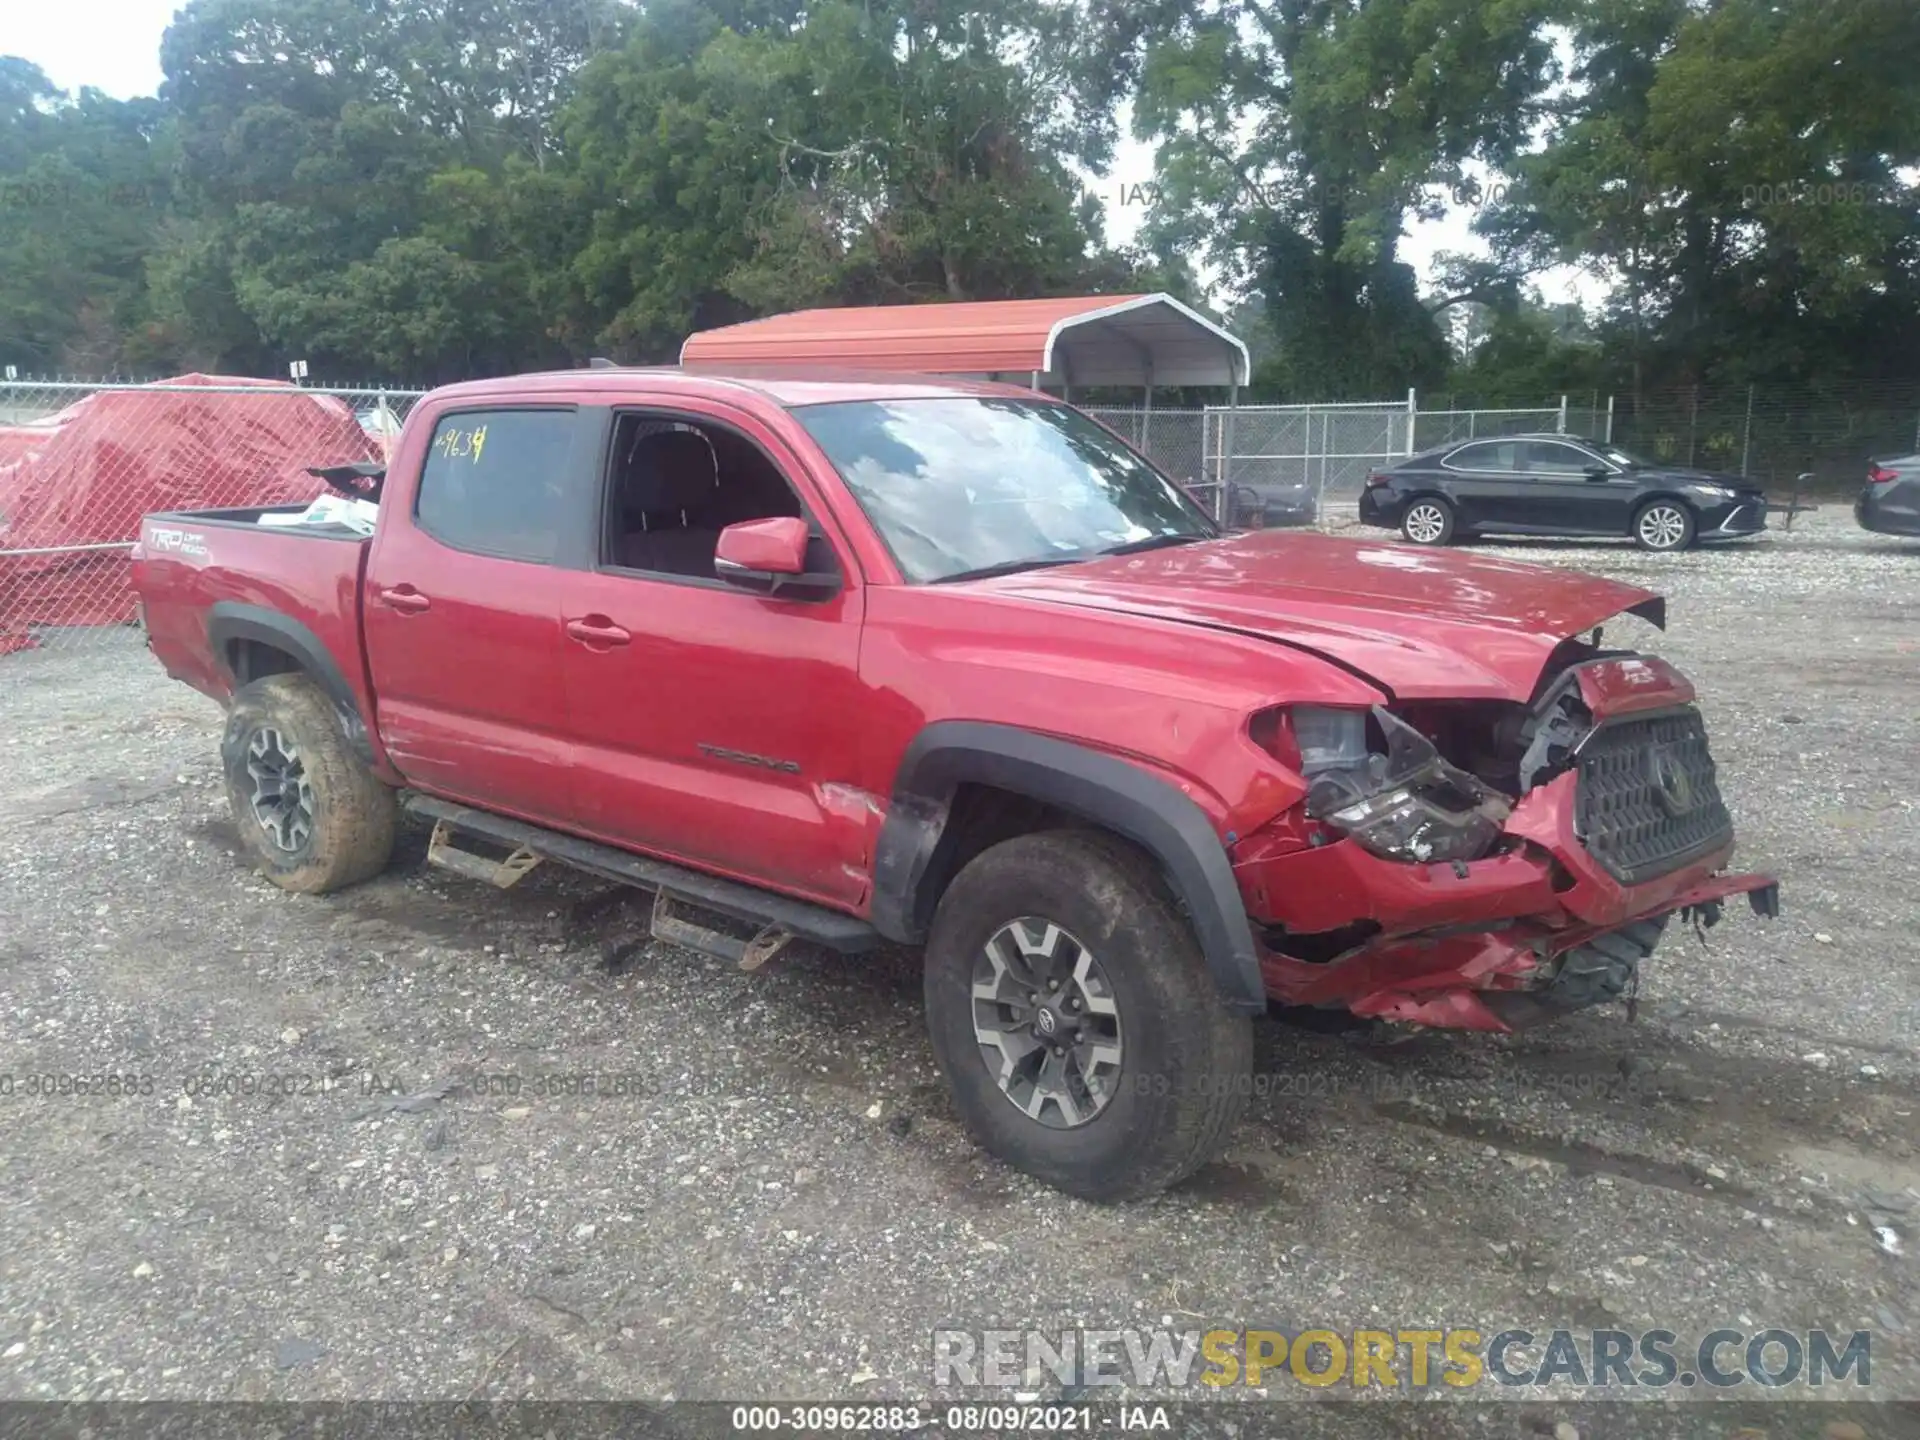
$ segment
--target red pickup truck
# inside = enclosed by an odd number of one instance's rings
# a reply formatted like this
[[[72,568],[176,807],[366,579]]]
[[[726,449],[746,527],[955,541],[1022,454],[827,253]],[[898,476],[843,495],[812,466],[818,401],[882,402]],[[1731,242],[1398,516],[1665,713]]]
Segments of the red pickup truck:
[[[1730,896],[1775,914],[1778,887],[1764,875],[1722,873],[1735,844],[1691,684],[1658,658],[1601,646],[1599,626],[1624,612],[1663,624],[1661,598],[1605,579],[1387,543],[1279,533],[1225,534],[1149,461],[1075,409],[1017,387],[910,379],[747,378],[672,371],[601,369],[453,385],[414,409],[385,474],[330,477],[379,504],[373,537],[251,509],[157,515],[145,520],[133,570],[153,651],[170,673],[229,705],[223,755],[235,819],[262,870],[289,890],[324,893],[382,869],[403,807],[434,823],[432,858],[504,885],[549,859],[651,888],[656,933],[753,967],[795,939],[852,953],[884,941],[923,947],[931,1044],[967,1125],[995,1154],[1065,1190],[1103,1200],[1144,1194],[1180,1179],[1220,1150],[1251,1088],[1251,1018],[1274,1001],[1408,1024],[1498,1031],[1632,993],[1640,966],[1673,916],[1712,924]]]

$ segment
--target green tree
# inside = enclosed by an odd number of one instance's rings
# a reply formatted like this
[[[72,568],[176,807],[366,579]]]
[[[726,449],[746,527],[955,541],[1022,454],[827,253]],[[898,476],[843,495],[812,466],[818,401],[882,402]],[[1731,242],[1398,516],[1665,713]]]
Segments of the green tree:
[[[163,119],[160,106],[152,100],[121,102],[88,89],[73,97],[56,89],[36,66],[11,56],[0,58],[0,360],[30,373],[56,370],[95,373],[114,370],[122,363],[128,341],[144,323],[143,267],[156,219],[168,202],[161,151]]]
[[[1156,252],[1203,254],[1234,291],[1263,296],[1280,353],[1263,370],[1268,388],[1313,395],[1390,393],[1438,378],[1448,361],[1443,335],[1397,250],[1409,219],[1436,211],[1435,186],[1456,180],[1469,159],[1499,164],[1524,147],[1536,100],[1554,73],[1544,29],[1550,0],[1173,0],[1094,0],[1077,54],[1081,85],[1110,100],[1133,92],[1135,133],[1156,142],[1160,189],[1146,232]]]
[[[641,358],[668,358],[689,330],[806,305],[1041,295],[1124,285],[1136,274],[1136,258],[1110,252],[1101,242],[1097,207],[1061,161],[1062,135],[1052,99],[1059,87],[1032,46],[1017,63],[1025,33],[1016,13],[941,3],[824,3],[804,13],[734,11],[679,0],[650,9],[624,51],[589,63],[560,126],[571,172],[592,215],[586,240],[549,295],[574,335],[604,316],[597,335],[611,350]]]
[[[1616,382],[1632,389],[1707,379],[1737,383],[1825,375],[1911,375],[1920,345],[1920,194],[1907,178],[1920,158],[1920,11],[1907,0],[1829,0],[1819,5],[1781,5],[1769,0],[1580,0],[1569,8],[1576,59],[1573,89],[1539,151],[1514,162],[1516,184],[1484,224],[1503,260],[1516,273],[1556,261],[1582,264],[1611,286],[1602,332]]]

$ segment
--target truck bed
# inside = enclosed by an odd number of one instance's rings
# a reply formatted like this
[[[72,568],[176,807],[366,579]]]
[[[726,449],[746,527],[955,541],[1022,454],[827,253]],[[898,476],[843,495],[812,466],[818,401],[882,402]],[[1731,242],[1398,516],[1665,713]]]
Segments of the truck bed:
[[[169,674],[222,701],[253,675],[249,645],[277,646],[296,655],[317,648],[353,694],[363,701],[369,697],[359,636],[359,593],[369,541],[345,526],[268,526],[258,523],[265,514],[297,514],[307,507],[299,504],[154,513],[144,517],[133,555],[133,577],[150,646]]]

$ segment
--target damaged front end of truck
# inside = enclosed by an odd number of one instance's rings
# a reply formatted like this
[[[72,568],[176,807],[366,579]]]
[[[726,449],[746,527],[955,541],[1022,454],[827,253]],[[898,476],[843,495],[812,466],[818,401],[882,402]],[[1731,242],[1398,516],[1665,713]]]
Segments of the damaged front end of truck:
[[[1529,701],[1411,698],[1363,709],[1295,706],[1256,716],[1254,740],[1304,779],[1303,801],[1234,847],[1235,870],[1262,941],[1262,972],[1269,994],[1280,1003],[1347,1010],[1355,1016],[1414,1025],[1505,1031],[1636,993],[1640,965],[1675,919],[1701,929],[1716,924],[1728,899],[1744,894],[1758,915],[1778,913],[1778,886],[1767,875],[1722,873],[1735,840],[1692,685],[1666,662],[1640,653],[1600,650],[1597,630],[1591,643],[1566,639],[1555,649]]]

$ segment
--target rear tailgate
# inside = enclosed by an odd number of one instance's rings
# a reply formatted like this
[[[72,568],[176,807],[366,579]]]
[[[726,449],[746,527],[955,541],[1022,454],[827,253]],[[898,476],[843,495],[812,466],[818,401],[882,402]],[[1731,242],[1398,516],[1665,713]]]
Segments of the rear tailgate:
[[[369,541],[341,527],[267,527],[257,523],[262,513],[298,513],[304,506],[156,513],[145,517],[133,552],[132,583],[140,603],[150,647],[169,674],[222,701],[233,692],[235,651],[242,642],[258,641],[300,657],[310,670],[328,662],[335,675],[320,677],[345,686],[365,718],[373,715],[360,639],[359,589]]]

